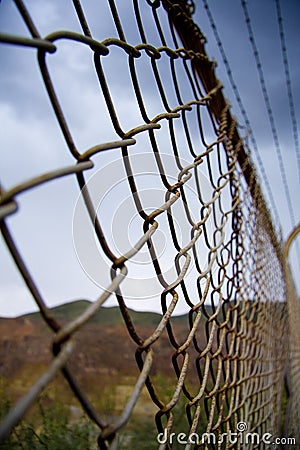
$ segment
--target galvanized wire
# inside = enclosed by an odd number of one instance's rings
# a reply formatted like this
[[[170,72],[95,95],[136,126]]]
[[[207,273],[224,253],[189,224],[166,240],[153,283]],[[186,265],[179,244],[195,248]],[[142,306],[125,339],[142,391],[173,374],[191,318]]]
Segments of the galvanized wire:
[[[77,160],[75,165],[41,174],[7,190],[2,185],[0,206],[1,230],[6,244],[17,267],[38,307],[45,322],[52,331],[53,360],[44,374],[20,401],[17,407],[4,421],[1,430],[1,440],[22,419],[28,407],[36,401],[41,391],[60,369],[88,416],[99,428],[99,449],[118,448],[117,437],[132,415],[145,386],[157,410],[154,418],[158,433],[180,433],[173,414],[183,396],[190,433],[213,433],[217,436],[238,430],[238,424],[245,423],[252,432],[278,435],[283,384],[288,360],[288,348],[294,358],[291,370],[294,397],[298,388],[296,369],[299,364],[299,351],[292,342],[289,347],[289,317],[295,321],[292,286],[281,243],[277,237],[253,167],[222,92],[222,86],[214,75],[214,64],[205,53],[205,39],[191,17],[193,2],[147,1],[133,3],[140,43],[134,45],[126,40],[126,23],[121,22],[116,2],[110,0],[109,5],[117,34],[100,41],[94,38],[82,5],[79,0],[72,1],[83,33],[57,30],[41,38],[22,0],[15,0],[16,4],[32,38],[0,34],[0,40],[5,45],[29,46],[37,48],[37,61],[52,107],[65,140],[65,149]],[[110,261],[111,282],[93,303],[80,315],[64,325],[54,317],[12,235],[7,217],[17,213],[19,196],[63,176],[75,177],[98,242],[100,256]],[[115,295],[131,340],[136,344],[136,382],[118,419],[107,419],[106,410],[96,410],[68,362],[70,355],[77,356],[73,338],[102,307],[106,300]],[[95,71],[115,135],[114,141],[97,143],[86,150],[77,146],[58,96],[48,60],[50,52],[52,59],[63,40],[88,47],[94,60]],[[116,151],[123,163],[133,203],[142,222],[141,234],[135,238],[135,245],[126,252],[118,254],[111,245],[111,237],[104,232],[103,224],[111,218],[99,216],[85,173],[94,168],[93,158],[101,159],[103,152]],[[128,263],[146,246],[152,265],[152,272],[160,287],[158,295],[161,317],[153,332],[142,337],[132,318],[122,286],[128,275]],[[134,127],[126,131],[118,114],[118,100],[113,99],[111,82],[105,63],[110,59],[111,48],[118,49],[126,59],[132,85],[132,98],[136,101],[140,115]],[[134,154],[140,136],[146,137],[147,150],[155,160],[164,200],[150,211],[144,204],[134,166]],[[170,362],[177,381],[170,387],[172,394],[166,402],[152,373],[153,366],[159,369],[160,361],[153,348],[166,334],[173,352]],[[168,277],[155,243],[155,234],[161,225],[161,217],[166,217],[168,225],[168,245],[176,255],[171,262],[176,274],[172,281]],[[154,82],[151,95],[160,101],[160,112],[151,118],[149,98],[145,96],[139,74],[142,67],[150,68]],[[184,302],[188,312],[185,338],[177,336],[173,318],[179,301]],[[175,180],[170,176],[163,155],[166,145],[178,169]],[[185,228],[189,233],[189,239],[183,239],[176,224],[179,204],[184,214]],[[194,448],[219,448],[217,444],[201,442]],[[192,185],[196,193],[197,207],[190,198],[189,189]],[[209,196],[204,190],[203,173],[210,184]],[[146,17],[151,18],[151,30],[145,28],[142,21]],[[243,448],[227,440],[223,448]],[[168,82],[163,77],[162,64],[169,70]],[[155,46],[151,41],[155,32],[161,43]],[[286,308],[287,292],[289,296],[289,316]],[[293,321],[292,336],[296,336],[296,325]],[[153,435],[153,448],[159,445]],[[192,280],[187,276],[192,269],[194,275]],[[159,448],[170,448],[168,441]],[[160,136],[168,136],[162,145]],[[252,448],[263,448],[261,444],[254,444]],[[146,176],[148,170],[146,166],[141,171]],[[169,85],[173,90],[170,97]]]

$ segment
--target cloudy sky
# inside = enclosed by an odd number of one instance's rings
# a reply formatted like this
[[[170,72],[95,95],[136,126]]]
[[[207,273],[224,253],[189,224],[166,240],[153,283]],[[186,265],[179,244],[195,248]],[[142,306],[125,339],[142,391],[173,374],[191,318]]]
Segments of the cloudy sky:
[[[9,217],[8,223],[18,246],[49,306],[80,298],[95,299],[109,283],[109,262],[103,254],[100,261],[97,244],[87,218],[82,212],[82,204],[74,175],[70,176],[18,195],[19,212]],[[34,49],[0,44],[1,73],[0,120],[1,184],[6,190],[31,177],[62,167],[74,164],[74,159],[67,148],[45,90]],[[209,4],[241,97],[249,118],[277,209],[284,239],[292,229],[292,225],[277,154],[240,0],[210,0]],[[119,139],[109,117],[94,69],[92,53],[88,47],[60,40],[58,53],[47,56],[47,62],[61,104],[76,146],[82,152],[95,145]],[[300,221],[299,176],[275,4],[275,0],[250,0],[248,7],[265,78],[277,132],[296,224]],[[95,167],[88,175],[91,190],[97,198],[98,214],[111,218],[102,224],[106,235],[111,237],[109,243],[116,252],[122,253],[132,246],[140,235],[138,219],[127,183],[125,171],[118,157],[118,150],[111,150],[94,157]],[[143,123],[133,96],[127,66],[127,58],[123,50],[111,46],[110,55],[104,62],[106,76],[109,80],[112,98],[116,101],[119,121],[125,131]],[[10,316],[37,309],[1,240],[0,245],[1,280],[0,297],[0,316]],[[26,4],[41,36],[64,29],[82,33],[72,2],[68,0],[26,0]],[[282,14],[296,117],[299,123],[300,85],[300,59],[299,32],[300,3],[296,0],[281,1]],[[140,186],[141,195],[149,211],[164,203],[164,193],[152,158],[144,152],[147,144],[140,134],[134,164],[135,173],[142,173],[142,166],[147,163],[147,177],[143,176]],[[224,93],[231,104],[233,114],[245,125],[235,98],[202,1],[198,0],[194,18],[207,38],[207,54],[218,61],[217,75],[224,85]],[[161,290],[150,275],[144,279],[147,252],[141,251],[133,261],[131,274],[128,280],[128,295],[132,298],[131,307],[157,309],[153,299],[150,308],[147,296],[137,304],[134,293],[144,287],[151,299]],[[118,36],[106,0],[87,0],[82,2],[93,37],[99,41]],[[14,3],[9,0],[0,2],[0,32],[30,37]],[[117,1],[117,5],[127,41],[134,45],[140,42],[131,2]],[[152,73],[145,64],[139,76],[148,116],[152,118],[161,112],[161,104],[154,100],[150,89]],[[173,261],[176,252],[168,252],[165,233],[156,233],[156,246],[170,280],[176,276]],[[152,18],[143,15],[143,22],[154,46],[160,46],[159,36],[151,31]],[[175,179],[178,169],[167,151],[164,157],[170,179]],[[296,278],[299,267],[294,246],[291,260]],[[122,222],[126,212],[131,217],[130,224]],[[184,235],[185,231],[178,220],[177,228]],[[262,185],[267,197],[266,181],[262,178]],[[253,159],[257,164],[257,155],[252,151]],[[242,127],[241,134],[248,132]],[[191,189],[191,204],[194,193]],[[189,97],[188,87],[185,93]]]

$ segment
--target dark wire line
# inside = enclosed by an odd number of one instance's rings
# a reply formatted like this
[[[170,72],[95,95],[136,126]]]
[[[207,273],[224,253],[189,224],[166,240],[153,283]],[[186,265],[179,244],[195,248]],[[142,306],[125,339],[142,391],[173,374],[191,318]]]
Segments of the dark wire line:
[[[233,77],[232,71],[227,57],[220,37],[218,31],[216,24],[208,4],[207,0],[202,0],[212,29],[227,72],[228,77],[239,107],[244,121],[246,126],[250,133],[250,138],[257,160],[261,175],[266,187],[267,192],[273,212],[275,221],[277,224],[281,223],[276,205],[274,199],[272,191],[267,175],[264,165],[259,152],[258,147],[250,122],[249,118],[243,103],[237,86]]]
[[[289,66],[288,62],[287,49],[283,25],[283,21],[280,4],[280,0],[275,0],[276,4],[277,17],[278,21],[280,38],[284,68],[285,73],[287,90],[292,126],[294,142],[295,149],[297,162],[299,180],[300,182],[300,152],[298,134],[298,130],[293,96],[291,80]],[[298,268],[300,269],[300,258],[299,239],[296,243],[296,247],[298,264]]]
[[[263,69],[255,39],[251,23],[251,21],[246,2],[246,0],[241,0],[241,2],[244,13],[250,41],[252,48],[258,71],[259,77],[260,82],[265,103],[269,119],[276,152],[279,164],[280,171],[285,194],[290,217],[291,225],[293,228],[295,225],[295,217],[288,185],[286,173],[282,154],[279,142],[279,140],[274,118],[266,85]]]
[[[293,96],[291,79],[290,74],[285,36],[283,25],[283,21],[280,4],[280,0],[275,0],[276,4],[277,18],[279,27],[281,46],[285,73],[287,89],[291,120],[292,122],[293,135],[297,162],[299,180],[300,182],[300,152],[297,123],[295,109]]]

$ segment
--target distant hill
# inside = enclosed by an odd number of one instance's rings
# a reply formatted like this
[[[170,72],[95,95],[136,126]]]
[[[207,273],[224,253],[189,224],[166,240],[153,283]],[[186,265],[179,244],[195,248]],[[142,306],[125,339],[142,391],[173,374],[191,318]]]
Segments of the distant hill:
[[[88,322],[73,334],[75,347],[68,364],[78,383],[82,387],[93,403],[104,414],[119,414],[140,373],[135,357],[138,344],[128,331],[118,307],[107,308],[103,307]],[[20,317],[7,319],[0,318],[0,386],[13,401],[22,396],[45,371],[53,358],[52,345],[55,334],[45,323],[39,313],[32,313]],[[165,401],[169,401],[175,390],[178,381],[173,362],[182,363],[182,356],[175,360],[176,348],[186,342],[190,331],[189,314],[171,318],[173,337],[169,336],[166,329],[151,347],[153,359],[150,375],[156,387],[161,393],[168,392]],[[199,370],[205,370],[196,364],[199,353],[206,348],[209,338],[206,314],[211,316],[213,312],[212,306],[204,306],[202,316],[195,335],[197,346],[193,341],[188,349],[189,359],[185,387],[196,395],[199,387]],[[152,335],[160,322],[162,316],[157,313],[128,310],[138,338],[144,340]],[[59,374],[47,389],[45,394],[49,404],[57,399],[67,405],[75,405],[76,401],[65,380]],[[81,300],[54,307],[51,312],[63,326],[80,315],[91,303],[85,300]],[[143,415],[148,410],[153,415],[157,410],[150,399],[149,395],[144,389],[140,406]],[[213,353],[217,350],[221,338],[216,332],[210,346]],[[270,313],[270,304],[261,303],[260,308],[266,307]],[[224,315],[222,310],[217,320],[224,320]],[[222,350],[226,354],[226,346]]]
[[[129,383],[128,379],[134,381],[140,372],[135,359],[135,353],[138,345],[130,336],[121,313],[119,307],[101,307],[97,313],[73,335],[76,344],[74,352],[69,362],[77,376],[79,383],[87,387],[92,397],[101,389],[106,389]],[[54,337],[54,333],[43,320],[39,312],[35,312],[15,318],[0,318],[0,380],[7,380],[7,390],[13,398],[17,398],[22,393],[45,371],[52,358],[52,344]],[[153,344],[154,353],[153,374],[176,378],[172,364],[172,356],[175,350],[165,330],[158,341]],[[151,336],[160,322],[162,315],[152,312],[139,312],[128,310],[138,336],[143,339]],[[76,318],[89,306],[90,302],[84,300],[80,300],[61,305],[52,309],[52,313],[62,325]],[[178,342],[184,342],[189,332],[189,324],[187,314],[172,318],[172,324],[174,333]],[[60,395],[65,396],[67,391],[61,391],[61,381],[56,386]],[[204,336],[204,325],[200,334]],[[62,386],[67,386],[63,381]]]
[[[92,302],[85,300],[79,300],[60,305],[56,307],[51,308],[51,311],[55,318],[64,322],[73,320],[85,311],[85,310]],[[88,322],[109,325],[114,325],[123,323],[122,315],[119,306],[113,307],[101,307],[95,315]],[[133,321],[138,325],[154,325],[158,323],[162,315],[156,312],[136,311],[128,309]],[[25,319],[35,319],[40,318],[40,312],[34,312],[19,316]],[[188,315],[184,315],[176,316],[172,319],[176,322],[186,321]]]

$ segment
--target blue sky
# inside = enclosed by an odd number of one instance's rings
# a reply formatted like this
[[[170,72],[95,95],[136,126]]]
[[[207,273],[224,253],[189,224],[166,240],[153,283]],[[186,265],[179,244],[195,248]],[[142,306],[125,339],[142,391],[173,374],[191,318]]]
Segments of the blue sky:
[[[73,177],[68,177],[23,194],[18,198],[19,212],[7,219],[19,247],[50,306],[80,298],[95,299],[109,281],[109,262],[104,256],[98,261],[102,277],[93,274],[98,249],[92,231],[81,240],[82,232],[89,224],[78,220],[74,226],[74,210],[81,217],[77,186]],[[1,70],[0,124],[1,184],[7,189],[31,177],[75,162],[68,151],[49,102],[38,67],[35,50],[0,44]],[[240,0],[210,0],[209,4],[238,88],[249,117],[279,214],[284,239],[292,229],[277,157],[256,67],[248,36]],[[69,125],[78,148],[83,151],[98,143],[115,140],[117,136],[111,124],[95,74],[90,49],[67,42],[61,42],[57,54],[46,57]],[[300,221],[299,178],[276,15],[275,0],[251,0],[248,6],[262,63],[279,139],[296,221]],[[108,217],[114,217],[103,224],[108,236],[112,236],[110,244],[121,253],[134,244],[137,236],[137,221],[126,181],[126,174],[120,164],[117,151],[113,150],[94,157],[96,178],[90,178],[95,194],[99,191],[98,205]],[[104,62],[113,98],[117,101],[119,118],[124,131],[142,123],[131,89],[128,71],[124,70],[126,59],[123,51],[111,47],[111,57]],[[36,309],[33,302],[1,240],[0,315],[11,316]],[[80,25],[70,1],[26,0],[26,4],[42,36],[55,30],[68,29],[81,33]],[[282,12],[296,115],[298,122],[300,98],[300,59],[299,32],[300,3],[295,0],[281,1]],[[194,18],[207,38],[207,54],[218,61],[216,73],[224,85],[224,94],[232,106],[232,113],[244,124],[217,47],[202,1],[197,1]],[[86,0],[83,4],[94,38],[100,41],[117,35],[106,1]],[[28,36],[28,32],[13,2],[4,0],[0,4],[0,32]],[[151,159],[147,157],[147,174],[140,186],[144,200],[150,209],[163,202],[162,190]],[[116,1],[127,40],[133,45],[140,43],[131,2]],[[142,252],[133,263],[131,283],[136,293],[146,283],[154,298],[159,289],[153,278],[145,279],[141,272],[146,256]],[[146,64],[139,74],[149,117],[153,117],[161,111],[161,105],[153,99],[151,90],[146,87],[151,84],[151,73]],[[175,253],[166,251],[166,235],[158,232],[155,243],[165,259],[165,268],[171,279],[176,275],[172,263]],[[125,212],[131,211],[130,233],[116,233],[127,225],[121,222]],[[165,158],[171,178],[176,176],[177,170],[166,150]],[[132,292],[128,294],[134,298],[129,306],[149,309],[149,298],[137,303]],[[291,260],[295,276],[299,270],[293,246]],[[143,156],[146,143],[140,134],[137,147]],[[134,161],[136,173],[142,173],[141,160],[137,156]],[[146,30],[150,29],[151,21],[146,14],[143,18]],[[150,37],[153,45],[159,45],[158,34]],[[184,236],[185,232],[179,221],[177,226]],[[150,309],[158,309],[153,299]],[[148,199],[149,185],[153,192]],[[73,238],[78,231],[75,246]],[[265,184],[262,178],[262,186],[265,191]]]

